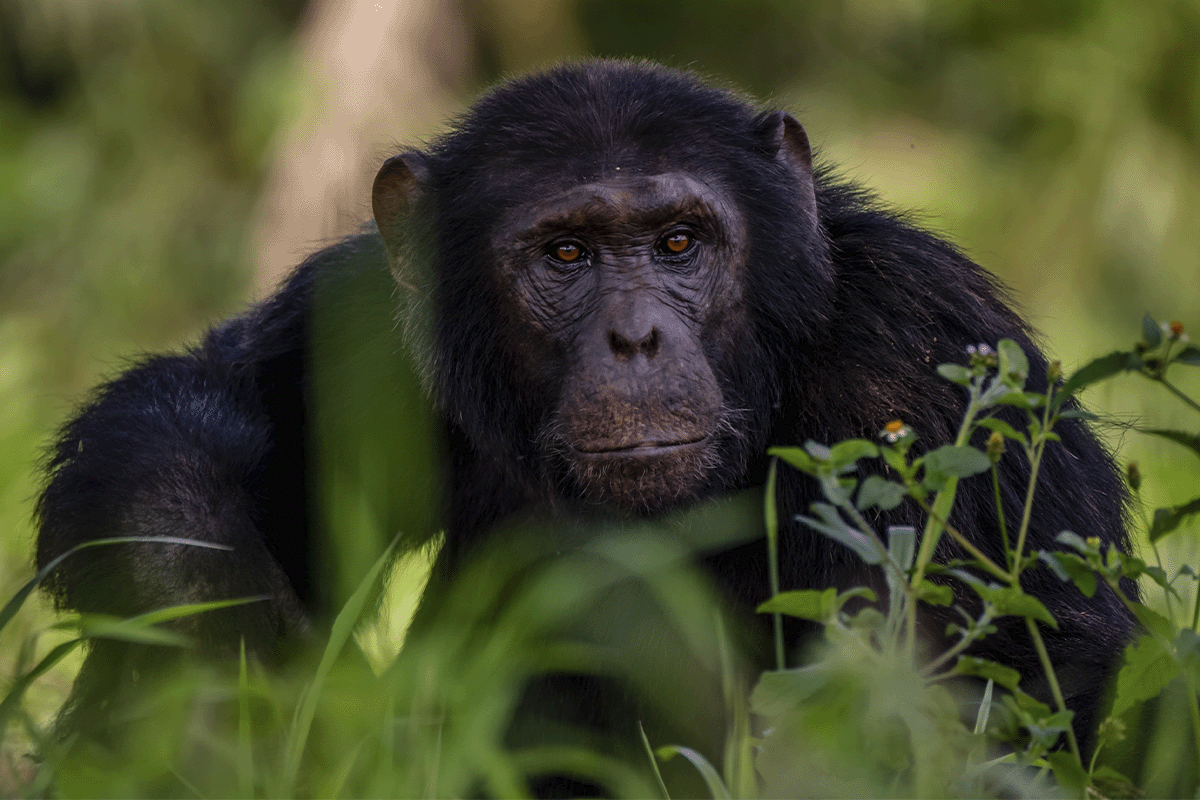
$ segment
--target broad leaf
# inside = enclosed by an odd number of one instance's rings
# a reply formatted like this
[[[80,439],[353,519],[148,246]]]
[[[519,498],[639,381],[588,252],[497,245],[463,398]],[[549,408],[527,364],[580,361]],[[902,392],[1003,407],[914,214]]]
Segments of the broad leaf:
[[[1122,372],[1137,368],[1141,361],[1134,354],[1126,352],[1114,352],[1093,360],[1072,374],[1065,382],[1056,394],[1055,403],[1057,405],[1084,388]]]
[[[958,364],[948,363],[938,365],[937,370],[938,374],[947,380],[963,386],[969,386],[971,378],[971,373],[966,367]]]
[[[907,491],[904,486],[876,475],[871,475],[864,480],[859,489],[856,500],[856,507],[861,510],[877,507],[885,511],[893,509],[899,505],[907,495]]]
[[[1060,580],[1073,582],[1078,590],[1087,598],[1094,596],[1097,586],[1097,580],[1095,572],[1085,560],[1076,554],[1067,552],[1053,552],[1039,551],[1036,556],[1053,571]]]
[[[971,447],[963,446],[946,445],[930,452],[924,456],[923,463],[927,473],[933,473],[950,477],[963,478],[978,474],[991,468],[991,462],[984,453]]]
[[[989,679],[1011,691],[1017,688],[1021,676],[1017,670],[988,660],[970,656],[960,656],[951,673]]]
[[[793,617],[823,622],[827,621],[836,611],[837,590],[831,587],[824,590],[799,590],[782,592],[758,606],[757,613],[778,613]]]
[[[808,474],[815,474],[817,467],[816,463],[808,453],[797,447],[773,447],[768,450],[768,454],[775,457]]]
[[[1200,512],[1200,496],[1187,503],[1167,508],[1162,508],[1155,510],[1149,533],[1150,542],[1155,542],[1178,528],[1186,519]]]
[[[954,598],[952,587],[933,583],[927,580],[923,580],[917,588],[917,595],[918,599],[930,605],[943,606],[950,606]]]
[[[998,344],[997,348],[999,356],[999,377],[1003,384],[1012,388],[1019,390],[1023,389],[1029,370],[1028,361],[1023,351],[1017,343],[1010,339],[1001,339]]]
[[[1172,359],[1172,363],[1178,363],[1193,366],[1200,366],[1200,348],[1193,346],[1188,346]]]
[[[1183,446],[1193,451],[1196,455],[1200,456],[1200,435],[1194,434],[1188,432],[1175,430],[1154,428],[1139,428],[1138,432],[1167,439]]]
[[[1160,325],[1148,312],[1144,314],[1141,322],[1143,339],[1150,348],[1156,348],[1162,343],[1162,330]]]
[[[1012,587],[1002,587],[983,590],[977,590],[983,598],[994,605],[999,615],[1021,616],[1034,619],[1057,630],[1058,623],[1042,603],[1036,598]]]
[[[867,537],[864,533],[849,525],[842,519],[835,507],[825,503],[813,503],[809,508],[819,516],[820,520],[800,515],[796,515],[796,520],[829,537],[851,549],[868,564],[876,565],[883,561],[880,543],[876,539]]]
[[[835,469],[850,465],[863,458],[873,458],[879,456],[879,448],[873,443],[864,439],[850,439],[838,443],[831,448],[829,459]]]
[[[1008,423],[995,417],[991,417],[978,421],[977,425],[999,433],[1004,437],[1024,443],[1026,439],[1025,435],[1014,428]]]
[[[1172,654],[1153,635],[1143,635],[1125,649],[1125,662],[1117,676],[1115,696],[1111,713],[1112,717],[1119,717],[1127,710],[1158,695],[1180,672]]]

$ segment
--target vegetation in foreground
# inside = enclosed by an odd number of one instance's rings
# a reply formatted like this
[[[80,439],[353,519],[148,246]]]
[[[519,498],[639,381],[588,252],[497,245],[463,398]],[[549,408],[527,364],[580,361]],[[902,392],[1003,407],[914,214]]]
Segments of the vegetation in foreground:
[[[966,365],[942,365],[940,373],[968,393],[968,406],[956,442],[924,453],[903,420],[888,422],[877,439],[781,448],[765,490],[663,520],[614,530],[563,530],[528,520],[503,552],[464,574],[436,625],[427,626],[377,675],[353,639],[392,554],[384,554],[340,612],[324,645],[279,674],[243,660],[228,670],[201,666],[162,685],[148,686],[126,715],[118,747],[57,740],[24,708],[25,691],[53,666],[90,638],[109,637],[173,648],[189,644],[163,624],[222,604],[172,608],[126,620],[78,616],[54,627],[70,636],[47,650],[35,635],[26,641],[0,708],[0,735],[12,794],[79,796],[400,796],[529,795],[531,776],[568,773],[620,796],[671,796],[704,788],[713,796],[1191,796],[1200,783],[1200,586],[1196,568],[1164,569],[1157,545],[1200,512],[1200,496],[1168,508],[1134,510],[1151,552],[1143,558],[1103,549],[1084,532],[1062,531],[1057,552],[1031,552],[1024,546],[1039,463],[1060,418],[1083,415],[1071,401],[1082,388],[1124,373],[1140,374],[1198,413],[1200,405],[1173,380],[1178,369],[1200,366],[1200,353],[1177,322],[1162,326],[1147,315],[1135,347],[1096,359],[1065,379],[1052,364],[1047,394],[1026,392],[1027,361],[1012,341],[971,348]],[[814,476],[826,497],[802,521],[884,572],[888,596],[870,589],[779,592],[758,610],[774,620],[777,666],[747,687],[731,637],[704,582],[689,568],[695,550],[764,530],[773,553],[778,529],[772,488],[778,461]],[[1107,586],[1139,620],[1143,632],[1130,646],[1090,752],[1081,749],[1041,637],[1058,623],[1020,580],[1031,570],[1048,570],[1087,596]],[[586,670],[625,681],[649,701],[630,714],[647,723],[640,752],[609,751],[591,744],[585,731],[568,731],[529,747],[513,746],[512,720],[528,683],[543,673]],[[996,521],[1006,549],[1003,563],[988,558],[948,524],[959,480],[995,480],[996,464],[1017,450],[1033,465],[1023,517]],[[1003,616],[1020,619],[1042,656],[1041,675],[1026,675],[967,653]],[[781,632],[784,616],[820,625],[824,633],[798,669],[785,669]],[[950,648],[930,656],[921,648],[920,619],[926,608],[951,609]],[[914,502],[926,512],[925,528],[871,529],[869,511]],[[1192,430],[1139,429],[1200,454],[1200,436]],[[0,612],[0,629],[9,624],[46,573],[27,583]],[[656,740],[664,731],[726,742],[721,753],[684,739]],[[932,554],[945,537],[962,557],[935,563]],[[1136,499],[1141,486],[1140,469],[1130,462],[1126,476]],[[36,759],[12,747],[12,741],[30,741]],[[1129,580],[1141,581],[1142,597],[1130,596]],[[858,468],[880,458],[886,471]]]

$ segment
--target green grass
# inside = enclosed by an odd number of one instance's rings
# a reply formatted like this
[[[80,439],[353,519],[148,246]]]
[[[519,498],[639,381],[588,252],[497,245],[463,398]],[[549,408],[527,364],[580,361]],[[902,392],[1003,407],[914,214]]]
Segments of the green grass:
[[[1063,534],[1060,551],[1031,561],[1020,557],[1027,518],[1008,520],[1018,544],[1002,565],[973,554],[974,575],[956,574],[980,598],[981,616],[959,630],[956,644],[931,660],[913,638],[920,604],[953,602],[926,574],[954,577],[931,561],[931,538],[959,535],[945,524],[957,481],[989,480],[1005,439],[1037,465],[1065,398],[1088,385],[1132,373],[1159,385],[1173,402],[1193,407],[1174,377],[1200,365],[1200,351],[1147,318],[1140,344],[1087,364],[1046,396],[1024,394],[1024,356],[1009,342],[942,372],[971,395],[961,441],[978,425],[995,431],[986,453],[957,444],[910,459],[911,432],[891,425],[878,441],[781,449],[775,454],[823,483],[827,505],[815,504],[809,525],[885,571],[890,599],[879,606],[872,590],[781,592],[760,611],[816,621],[826,632],[796,668],[754,676],[740,663],[716,602],[690,564],[696,549],[747,541],[773,529],[774,499],[762,489],[662,520],[621,527],[564,522],[535,512],[500,531],[493,552],[464,572],[406,639],[405,628],[428,566],[428,549],[416,549],[390,568],[384,553],[354,587],[321,649],[299,657],[286,669],[269,672],[252,663],[196,667],[143,691],[119,716],[122,734],[112,747],[48,738],[43,681],[63,686],[49,667],[89,636],[114,636],[170,648],[187,644],[161,624],[207,607],[174,608],[126,621],[86,618],[56,626],[58,638],[44,637],[44,612],[24,607],[40,575],[26,582],[0,614],[0,633],[17,645],[0,711],[8,793],[74,796],[524,796],[538,774],[570,774],[620,796],[1107,796],[1192,794],[1200,777],[1200,640],[1195,570],[1163,570],[1157,548],[1194,526],[1200,499],[1142,514],[1147,559],[1102,550],[1099,542]],[[1143,581],[1148,604],[1127,601],[1145,629],[1128,651],[1096,752],[1086,759],[1076,745],[1050,662],[1043,657],[1049,704],[1020,690],[1031,677],[962,654],[998,614],[1024,616],[1036,646],[1040,624],[1054,624],[1044,606],[1022,592],[1018,576],[1034,562],[1047,565],[1085,592],[1128,576]],[[598,673],[628,685],[641,702],[609,708],[630,736],[603,741],[559,716],[537,717],[520,700],[532,680],[545,673]],[[919,502],[931,517],[920,541],[910,528],[881,537],[865,523],[862,508]],[[896,481],[854,481],[855,465],[862,458],[885,458]],[[1027,408],[1027,431],[991,421],[996,401]],[[344,535],[378,541],[377,517],[364,512],[347,519]],[[1200,441],[1188,429],[1150,434],[1200,456]],[[1156,718],[1143,714],[1144,702],[1162,694]],[[368,508],[366,501],[343,498],[346,508]],[[387,615],[372,610],[380,595]]]

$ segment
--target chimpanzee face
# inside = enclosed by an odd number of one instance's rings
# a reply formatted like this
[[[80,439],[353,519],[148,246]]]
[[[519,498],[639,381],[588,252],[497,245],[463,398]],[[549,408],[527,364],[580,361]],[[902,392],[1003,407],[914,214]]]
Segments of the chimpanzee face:
[[[710,354],[719,356],[725,332],[743,312],[740,274],[744,267],[744,226],[735,204],[723,191],[687,172],[622,175],[615,169],[609,177],[573,186],[507,213],[497,227],[492,244],[505,293],[512,299],[508,317],[525,352],[543,353],[559,365],[558,395],[539,443],[583,497],[630,510],[652,510],[693,496],[706,481],[721,435],[735,430]]]

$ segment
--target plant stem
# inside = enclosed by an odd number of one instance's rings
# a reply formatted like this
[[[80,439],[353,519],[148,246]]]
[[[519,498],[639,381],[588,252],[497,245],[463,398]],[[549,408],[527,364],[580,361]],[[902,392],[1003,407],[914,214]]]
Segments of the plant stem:
[[[1195,593],[1195,603],[1191,627],[1194,631],[1200,623],[1200,584],[1198,584]]]
[[[1017,542],[1014,552],[1014,562],[1010,579],[1014,584],[1019,581],[1020,565],[1024,550],[1025,541],[1031,519],[1033,499],[1042,455],[1046,439],[1040,437],[1037,443],[1027,450],[1031,466],[1021,523],[1019,529]],[[1046,429],[1043,425],[1042,437],[1044,437]]]
[[[1001,538],[1005,548],[1006,568],[1012,570],[1015,564],[1011,545],[1007,533],[1006,522],[1001,497],[998,475],[998,465],[993,463],[991,472],[994,496]]]
[[[780,593],[780,587],[778,557],[778,526],[777,511],[775,502],[777,459],[772,458],[770,465],[765,491],[764,504],[768,551],[769,587],[772,599]],[[776,669],[782,671],[785,667],[785,657],[781,613],[773,613],[773,627],[775,651]]]
[[[1200,412],[1200,404],[1193,400],[1162,377],[1152,378],[1159,382],[1171,392],[1196,411]]]
[[[1059,711],[1063,712],[1068,711],[1052,664],[1036,623],[1033,619],[1025,617],[1026,624],[1036,649],[1051,690],[1052,696]],[[1073,725],[1069,725],[1066,730],[1069,746],[1078,763],[1082,766],[1081,756]]]
[[[1187,706],[1188,704],[1192,726],[1193,740],[1196,748],[1197,764],[1200,764],[1200,711],[1197,707],[1198,698],[1194,679],[1191,671],[1187,669],[1183,669],[1188,695]]]
[[[914,593],[924,578],[926,565],[931,561],[933,553],[943,530],[954,502],[958,482],[958,478],[950,478],[943,489],[937,494],[924,529],[914,566],[913,574],[910,584]],[[980,385],[974,381],[969,389],[970,393],[966,411],[954,444],[960,447],[968,443],[973,427],[973,421],[979,410],[978,405]],[[916,603],[911,602],[908,611],[907,649],[910,657],[915,653]]]
[[[1173,629],[1177,627],[1173,604],[1171,596],[1172,593],[1169,588],[1170,584],[1168,583],[1167,587],[1164,587],[1164,596],[1166,607],[1168,621]],[[1155,543],[1151,540],[1150,545],[1155,555],[1157,565],[1159,569],[1164,571],[1161,555]]]
[[[1010,574],[1000,567],[954,527],[947,522],[943,521],[944,530],[965,550],[978,561],[983,568],[994,576],[1002,580],[1009,581],[1011,578]],[[926,513],[932,516],[935,512],[927,506],[922,504]]]
[[[980,636],[979,632],[986,628],[993,616],[985,612],[977,621],[974,636],[966,631],[957,643],[932,661],[922,670],[922,674],[931,675],[934,671],[964,650]]]

